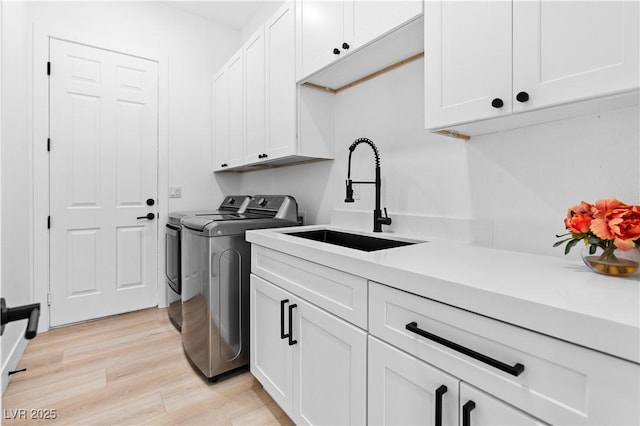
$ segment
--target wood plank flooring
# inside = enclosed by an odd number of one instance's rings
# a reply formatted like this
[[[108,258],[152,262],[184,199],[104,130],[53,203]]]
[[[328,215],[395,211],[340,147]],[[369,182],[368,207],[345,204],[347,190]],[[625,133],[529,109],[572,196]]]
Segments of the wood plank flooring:
[[[3,397],[3,425],[43,423],[48,424],[176,425],[261,424],[288,425],[292,423],[248,371],[211,384],[193,369],[184,355],[179,334],[168,319],[167,310],[154,308],[53,330],[39,335],[30,342],[18,367],[28,369],[13,376]],[[47,410],[55,410],[55,419],[33,419],[32,415],[46,414]],[[19,418],[21,409],[26,410],[24,419]]]

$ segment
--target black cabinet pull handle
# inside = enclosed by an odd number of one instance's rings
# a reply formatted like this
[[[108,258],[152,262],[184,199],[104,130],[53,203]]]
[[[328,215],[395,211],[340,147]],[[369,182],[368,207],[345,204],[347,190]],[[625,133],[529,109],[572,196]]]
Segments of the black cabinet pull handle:
[[[493,107],[497,109],[501,108],[504,106],[504,102],[500,98],[496,98],[492,100],[491,105]]]
[[[445,385],[442,385],[436,389],[435,394],[435,426],[442,426],[442,396],[446,393],[448,389]]]
[[[20,306],[12,308],[7,308],[4,297],[0,299],[0,335],[4,333],[5,325],[10,322],[26,319],[28,319],[27,326],[25,333],[25,339],[29,340],[34,338],[37,334],[37,329],[40,312],[40,303]]]
[[[339,55],[340,54],[340,50],[338,48],[334,48],[333,50],[333,54],[335,55]]]
[[[502,371],[517,377],[523,372],[525,368],[523,364],[517,363],[512,366],[509,365],[463,346],[421,329],[418,327],[416,322],[411,322],[405,326],[406,329],[414,333],[431,340],[456,351],[494,367]]]
[[[292,336],[293,330],[293,309],[297,307],[297,304],[293,304],[288,307],[289,315],[289,326],[288,333],[289,343],[288,341],[289,346],[291,346],[297,343],[297,340],[293,340]]]
[[[344,42],[343,41],[342,47],[343,49],[347,50],[351,47],[350,46],[348,43]]]
[[[137,217],[137,219],[142,219],[153,220],[155,218],[155,214],[153,213],[148,213],[147,215],[143,216]]]
[[[468,402],[464,404],[462,408],[463,416],[463,420],[462,422],[463,426],[471,426],[471,411],[476,408],[474,407],[476,406],[474,401],[470,400]]]
[[[527,92],[521,91],[516,96],[516,100],[519,102],[523,103],[528,101],[529,99],[529,95]]]
[[[284,332],[285,325],[285,304],[289,303],[289,299],[285,299],[280,302],[280,312],[281,316],[280,321],[280,334],[281,339],[285,339],[286,338],[290,336]]]

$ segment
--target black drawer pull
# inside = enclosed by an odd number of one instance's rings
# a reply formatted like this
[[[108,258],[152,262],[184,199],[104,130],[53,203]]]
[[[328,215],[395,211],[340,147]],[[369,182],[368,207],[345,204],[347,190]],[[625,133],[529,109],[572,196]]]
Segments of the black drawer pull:
[[[465,347],[428,332],[419,328],[418,327],[416,322],[411,322],[405,326],[406,329],[414,333],[431,340],[456,351],[492,366],[498,369],[514,376],[519,376],[525,369],[524,365],[517,363],[515,365],[511,366]]]
[[[293,340],[292,336],[293,332],[292,327],[293,329],[293,309],[297,307],[297,304],[293,304],[288,307],[289,314],[289,328],[288,333],[289,343],[288,341],[289,346],[291,346],[297,343],[297,340]]]
[[[448,389],[445,385],[441,385],[436,389],[435,394],[435,426],[442,426],[442,396],[446,393]]]
[[[462,422],[463,426],[471,426],[471,412],[476,406],[474,401],[470,400],[468,402],[464,404],[462,408],[463,416],[463,420]]]
[[[285,304],[289,303],[289,299],[285,299],[280,302],[281,306],[280,307],[280,311],[281,315],[280,322],[281,339],[285,339],[285,338],[289,337],[289,335],[285,333],[284,328],[285,330],[285,324],[284,326],[285,320],[285,308],[284,310]]]

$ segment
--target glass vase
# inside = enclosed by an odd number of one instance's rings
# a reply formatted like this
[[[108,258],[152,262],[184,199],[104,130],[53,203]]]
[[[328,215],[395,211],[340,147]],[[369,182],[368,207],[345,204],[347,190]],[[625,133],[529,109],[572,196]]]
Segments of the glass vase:
[[[628,276],[637,272],[640,265],[640,250],[637,248],[630,250],[624,250],[613,248],[609,248],[605,250],[597,246],[594,253],[592,246],[584,246],[582,250],[582,259],[587,266],[594,271],[601,274],[613,276]]]

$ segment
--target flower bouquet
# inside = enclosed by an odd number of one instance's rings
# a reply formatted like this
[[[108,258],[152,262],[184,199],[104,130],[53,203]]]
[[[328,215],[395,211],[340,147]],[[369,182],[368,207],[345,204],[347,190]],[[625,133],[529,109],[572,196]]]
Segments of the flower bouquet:
[[[615,198],[598,200],[594,205],[584,202],[570,208],[564,221],[568,233],[555,236],[562,239],[555,243],[554,248],[565,243],[565,256],[579,241],[584,241],[585,247],[582,254],[583,262],[593,270],[599,273],[610,275],[630,275],[636,271],[640,263],[640,206],[624,204]]]

